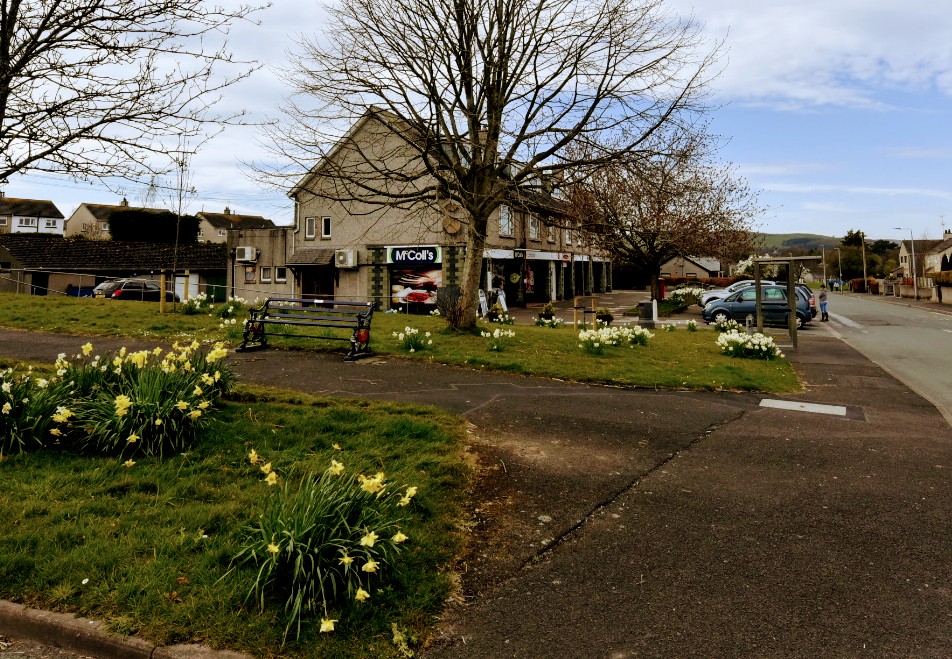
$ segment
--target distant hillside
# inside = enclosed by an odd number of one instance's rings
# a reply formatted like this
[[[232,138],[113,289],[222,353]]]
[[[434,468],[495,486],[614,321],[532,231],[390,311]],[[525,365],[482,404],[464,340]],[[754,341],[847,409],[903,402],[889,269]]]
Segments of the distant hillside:
[[[840,237],[836,237],[802,233],[791,233],[789,234],[759,234],[765,248],[769,249],[796,248],[800,248],[808,250],[815,249],[820,249],[821,245],[831,248],[839,245]]]

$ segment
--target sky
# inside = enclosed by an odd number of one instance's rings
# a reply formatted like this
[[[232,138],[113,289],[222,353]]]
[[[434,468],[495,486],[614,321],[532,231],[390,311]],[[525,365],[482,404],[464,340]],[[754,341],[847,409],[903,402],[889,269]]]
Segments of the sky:
[[[719,72],[710,87],[711,130],[724,140],[721,156],[759,193],[765,211],[755,228],[768,233],[810,233],[841,237],[851,230],[862,230],[872,239],[941,238],[945,227],[952,231],[952,13],[944,1],[924,0],[666,0],[671,11],[699,20],[710,47],[722,42]],[[255,118],[274,117],[287,91],[275,74],[301,34],[319,35],[325,22],[316,0],[279,0],[259,14],[261,25],[238,25],[230,40],[237,56],[260,61],[265,67],[226,91],[225,107],[245,109]],[[284,193],[263,187],[245,173],[238,162],[266,158],[255,127],[231,127],[203,147],[193,160],[192,184],[197,190],[188,211],[221,211],[226,205],[236,212],[262,215],[280,224],[292,223],[292,206]],[[46,175],[13,178],[5,188],[7,196],[53,200],[67,216],[81,203],[118,203],[124,194],[134,205],[144,199],[143,187],[127,183],[112,191],[97,183],[72,182],[69,178]]]

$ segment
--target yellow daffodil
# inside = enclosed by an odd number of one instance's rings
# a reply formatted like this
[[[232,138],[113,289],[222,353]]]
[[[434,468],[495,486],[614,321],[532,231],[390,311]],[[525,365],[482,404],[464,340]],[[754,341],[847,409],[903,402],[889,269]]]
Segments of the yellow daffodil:
[[[82,346],[82,351],[83,355],[87,356],[91,354],[93,351],[93,345],[89,342],[88,342]]]
[[[10,414],[12,407],[10,403],[6,401],[0,410],[3,414]]]
[[[260,460],[259,455],[255,449],[253,449],[248,453],[248,458],[251,464],[253,465],[257,464]]]
[[[136,464],[133,460],[130,459],[125,462],[121,465],[127,468],[130,468]]]
[[[127,396],[121,394],[115,397],[115,402],[116,416],[119,417],[125,416],[132,405],[131,399]]]
[[[214,384],[215,381],[213,377],[212,377],[206,373],[204,373],[201,377],[202,382],[206,385],[210,386],[210,385]]]
[[[397,503],[398,506],[405,506],[409,504],[410,502],[410,498],[405,496],[400,499]]]
[[[373,573],[377,571],[378,565],[375,561],[371,559],[366,562],[362,567],[361,570],[368,573]]]
[[[198,386],[196,386],[193,391],[193,394],[197,396],[201,396],[203,394],[203,390]]]
[[[402,531],[398,531],[392,538],[393,542],[397,543],[401,543],[407,540],[409,538]]]
[[[373,547],[375,542],[378,538],[377,534],[371,531],[370,531],[361,538],[360,542],[360,546]]]
[[[278,477],[276,472],[271,471],[267,476],[264,481],[270,486],[277,485]]]
[[[272,554],[276,554],[280,552],[280,548],[278,545],[271,543],[270,542],[267,548],[267,551]]]
[[[133,433],[127,438],[127,443],[134,443],[138,441],[139,437],[138,435]]]
[[[341,445],[337,443],[334,443],[333,446],[334,450],[340,451],[341,449],[342,451]]]
[[[272,470],[272,463],[269,462],[260,467],[260,470],[265,474],[269,474]]]
[[[116,356],[112,361],[113,366],[119,367],[121,366],[123,361],[122,357]]]
[[[345,554],[338,559],[341,565],[347,565],[352,564],[354,559],[350,556]]]
[[[330,468],[328,470],[332,476],[339,476],[344,470],[344,465],[337,461],[332,459]]]
[[[56,436],[61,436],[62,432],[58,428],[54,428],[50,430],[50,434]]]
[[[154,423],[155,426],[160,426],[163,424],[163,420],[161,418],[157,418]]]
[[[189,403],[185,401],[181,400],[176,403],[176,408],[180,410],[184,410],[188,409],[189,405]]]
[[[63,406],[56,407],[56,413],[52,416],[52,420],[57,423],[65,423],[73,414],[69,409]]]
[[[364,601],[370,598],[369,592],[359,587],[355,596],[356,601]]]
[[[127,350],[124,346],[120,348],[119,355],[121,357],[125,357]]]
[[[382,491],[384,487],[383,483],[384,477],[384,472],[380,472],[371,478],[369,478],[363,475],[358,476],[358,480],[360,483],[363,490],[369,493],[378,493]]]
[[[202,414],[201,410],[196,409],[189,412],[187,416],[191,419],[194,420],[198,419]]]
[[[158,347],[157,347],[153,349],[152,354],[156,356],[159,356],[162,352],[162,348]]]
[[[198,408],[203,410],[207,409],[210,405],[210,401],[202,401],[198,406]]]
[[[327,618],[321,620],[320,629],[320,633],[325,633],[334,631],[334,624],[338,621],[335,619],[325,619]]]
[[[409,488],[408,486],[406,493],[406,497],[411,498],[417,493],[418,489],[416,486],[410,486]]]

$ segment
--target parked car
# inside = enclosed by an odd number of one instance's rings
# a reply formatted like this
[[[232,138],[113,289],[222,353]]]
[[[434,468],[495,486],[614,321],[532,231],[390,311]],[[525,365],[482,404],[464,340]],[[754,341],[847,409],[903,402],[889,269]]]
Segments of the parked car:
[[[733,319],[742,322],[749,316],[756,318],[756,286],[748,286],[723,299],[710,301],[704,308],[702,316],[708,323],[725,321]],[[786,324],[789,311],[786,285],[771,284],[762,286],[762,309],[765,322]],[[797,328],[801,327],[812,320],[813,316],[811,311],[809,295],[797,285]]]
[[[755,283],[754,279],[746,279],[734,283],[725,288],[717,288],[709,290],[702,294],[699,300],[699,306],[705,307],[707,303],[714,300],[723,299],[742,289]],[[774,281],[766,280],[761,280],[761,285],[774,284]]]
[[[105,281],[94,287],[92,297],[121,300],[160,301],[162,293],[160,286],[153,281],[129,278]],[[165,292],[165,300],[179,302],[179,297],[171,292]]]

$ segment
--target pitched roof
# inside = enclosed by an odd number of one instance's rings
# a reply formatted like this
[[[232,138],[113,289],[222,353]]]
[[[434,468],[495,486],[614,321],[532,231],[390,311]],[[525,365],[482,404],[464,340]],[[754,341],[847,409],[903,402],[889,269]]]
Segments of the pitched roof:
[[[952,238],[948,238],[939,242],[931,248],[927,249],[924,253],[928,252],[933,253],[940,253],[945,251],[952,247]]]
[[[170,212],[165,209],[139,207],[135,207],[127,205],[111,205],[83,203],[80,207],[84,207],[99,221],[108,221],[114,213],[122,211],[135,211],[144,212],[163,213]]]
[[[48,218],[62,219],[65,217],[52,201],[2,197],[0,197],[0,215],[6,215],[27,217]]]
[[[95,272],[172,269],[174,263],[178,268],[198,271],[225,270],[227,266],[227,247],[223,244],[195,244],[179,245],[176,256],[174,244],[87,240],[82,238],[70,238],[49,234],[12,234],[0,234],[0,249],[6,250],[18,263],[18,267],[30,270],[56,270],[82,272]]]
[[[250,229],[275,228],[273,221],[260,216],[246,215],[231,213],[211,213],[203,211],[196,214],[198,218],[208,221],[214,228],[235,229]]]
[[[937,245],[943,241],[935,239],[918,239],[914,241],[907,241],[905,240],[901,241],[901,246],[905,247],[906,252],[910,252],[910,247],[909,243],[913,242],[914,251],[918,254],[924,254],[932,250]]]
[[[334,263],[335,253],[335,249],[319,248],[306,248],[298,250],[286,260],[287,265],[329,265]]]

